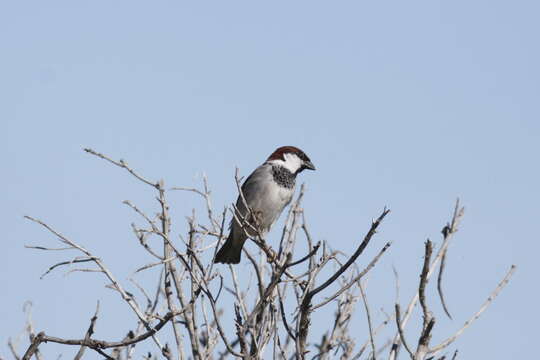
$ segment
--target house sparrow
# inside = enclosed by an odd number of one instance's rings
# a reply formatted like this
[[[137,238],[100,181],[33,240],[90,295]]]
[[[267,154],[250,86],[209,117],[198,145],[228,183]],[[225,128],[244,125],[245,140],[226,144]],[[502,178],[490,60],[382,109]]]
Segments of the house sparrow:
[[[315,167],[306,154],[301,150],[292,146],[284,146],[275,150],[264,163],[254,170],[245,181],[241,188],[245,201],[239,196],[236,203],[235,217],[231,220],[229,237],[217,253],[214,262],[221,263],[236,264],[240,262],[242,248],[248,236],[255,236],[256,232],[251,226],[258,226],[259,231],[264,234],[269,231],[284,209],[291,202],[295,189],[296,175],[305,169],[315,170]],[[250,207],[251,215],[246,207],[245,202]],[[247,221],[243,228],[239,222]]]

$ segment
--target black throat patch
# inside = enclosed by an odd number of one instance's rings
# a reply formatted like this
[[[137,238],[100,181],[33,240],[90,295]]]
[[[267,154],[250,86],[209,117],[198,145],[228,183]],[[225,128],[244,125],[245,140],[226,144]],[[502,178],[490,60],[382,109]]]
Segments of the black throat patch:
[[[272,165],[272,173],[274,181],[280,186],[290,189],[294,188],[295,184],[295,180],[296,176],[290,171],[284,167],[277,165]]]

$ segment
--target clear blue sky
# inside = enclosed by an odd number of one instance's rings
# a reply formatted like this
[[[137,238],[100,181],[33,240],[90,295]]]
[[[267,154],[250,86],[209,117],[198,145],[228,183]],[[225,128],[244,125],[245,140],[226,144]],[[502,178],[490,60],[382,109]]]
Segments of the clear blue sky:
[[[163,178],[172,186],[199,186],[202,172],[208,174],[217,210],[235,200],[234,170],[236,165],[246,175],[278,145],[295,145],[306,151],[319,171],[301,175],[308,188],[304,206],[315,238],[329,241],[334,248],[349,252],[385,205],[393,209],[377,239],[395,243],[373,274],[367,291],[371,303],[390,311],[394,297],[392,264],[400,271],[402,303],[414,294],[425,238],[440,241],[439,231],[449,217],[457,195],[467,208],[463,225],[450,249],[445,287],[454,322],[444,318],[435,297],[430,304],[439,316],[434,342],[449,335],[474,313],[511,264],[519,265],[516,275],[498,299],[456,344],[463,359],[515,359],[536,357],[538,313],[538,222],[540,197],[539,140],[540,53],[538,40],[540,4],[535,1],[271,1],[184,2],[168,1],[5,1],[0,3],[0,105],[2,168],[0,214],[3,242],[0,265],[1,305],[0,356],[9,358],[6,339],[19,333],[24,326],[23,302],[33,301],[35,328],[57,336],[82,337],[97,299],[101,299],[104,326],[98,325],[96,337],[120,338],[133,315],[95,274],[74,274],[64,278],[61,271],[39,280],[46,267],[66,257],[23,249],[24,244],[57,245],[51,236],[21,217],[26,214],[39,217],[103,257],[122,281],[147,259],[132,237],[129,224],[137,218],[120,201],[129,199],[151,210],[153,194],[122,172],[82,152],[88,146],[117,158],[123,158],[150,178]],[[192,194],[178,194],[172,200],[175,231],[185,231],[184,217],[198,203]],[[368,333],[361,306],[353,323],[361,343]],[[55,359],[59,348],[45,344],[44,353]],[[268,241],[275,240],[280,231],[273,231]]]

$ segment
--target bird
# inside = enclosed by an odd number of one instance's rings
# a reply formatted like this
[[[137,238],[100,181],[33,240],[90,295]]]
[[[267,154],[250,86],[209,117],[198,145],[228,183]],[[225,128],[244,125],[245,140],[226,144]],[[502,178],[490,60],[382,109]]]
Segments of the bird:
[[[236,202],[235,214],[229,226],[230,231],[226,241],[216,254],[214,263],[235,264],[240,263],[242,248],[248,237],[256,236],[255,225],[261,234],[267,233],[285,208],[292,200],[295,190],[296,176],[304,170],[316,170],[315,166],[304,152],[295,146],[283,146],[276,149],[263,164],[256,168],[246,179],[241,188],[241,192]],[[248,222],[242,228],[241,222]],[[246,203],[251,211],[246,208]]]

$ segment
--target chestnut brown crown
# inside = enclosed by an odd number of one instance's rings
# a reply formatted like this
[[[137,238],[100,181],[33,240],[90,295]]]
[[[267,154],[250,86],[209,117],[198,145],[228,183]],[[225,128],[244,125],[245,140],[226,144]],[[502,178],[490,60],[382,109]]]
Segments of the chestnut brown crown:
[[[279,160],[286,161],[286,155],[289,154],[295,155],[302,161],[302,165],[300,171],[305,169],[314,170],[316,169],[314,165],[311,161],[309,157],[300,149],[296,147],[292,146],[283,146],[276,149],[269,157],[266,161]]]

